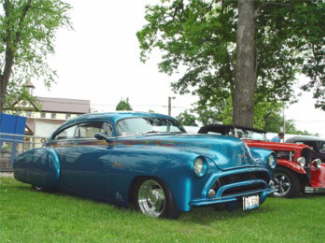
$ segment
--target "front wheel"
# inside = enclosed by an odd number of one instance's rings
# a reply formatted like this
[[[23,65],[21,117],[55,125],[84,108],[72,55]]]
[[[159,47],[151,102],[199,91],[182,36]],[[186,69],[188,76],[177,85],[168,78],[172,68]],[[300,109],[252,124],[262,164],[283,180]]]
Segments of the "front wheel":
[[[300,188],[301,188],[299,179],[298,178],[296,174],[289,170],[284,168],[276,168],[273,173],[273,186],[275,190],[276,191],[272,194],[276,197],[292,197],[296,196],[301,192]]]
[[[177,209],[172,196],[170,192],[162,183],[150,178],[151,179],[146,179],[141,181],[136,185],[135,190],[135,200],[136,208],[144,214],[153,217],[177,218],[180,214],[178,209]]]

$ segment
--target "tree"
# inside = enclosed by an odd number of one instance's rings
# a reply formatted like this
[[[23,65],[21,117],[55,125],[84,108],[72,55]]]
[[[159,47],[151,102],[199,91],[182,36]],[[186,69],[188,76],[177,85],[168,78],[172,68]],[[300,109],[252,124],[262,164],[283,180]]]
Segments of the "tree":
[[[324,62],[321,58],[324,48],[324,31],[320,30],[323,25],[325,3],[319,0],[315,1],[288,1],[257,1],[239,1],[255,3],[255,12],[251,15],[256,24],[256,47],[255,51],[256,55],[255,63],[256,81],[243,86],[244,74],[236,73],[236,67],[240,66],[240,51],[236,39],[238,19],[237,1],[192,0],[194,1],[173,0],[146,7],[146,17],[147,23],[137,34],[141,49],[141,58],[144,62],[152,50],[156,48],[162,50],[162,59],[159,65],[160,71],[170,74],[181,71],[184,75],[172,83],[173,89],[181,94],[190,92],[199,96],[198,107],[205,107],[209,104],[221,113],[219,107],[230,97],[233,108],[233,123],[242,124],[238,119],[252,119],[253,109],[248,104],[253,101],[255,106],[262,102],[294,101],[296,97],[292,87],[295,82],[297,73],[304,73],[314,80],[305,85],[305,89],[315,89],[314,93],[316,98],[321,99],[322,93],[321,77],[325,72]],[[237,110],[243,103],[242,98],[246,98],[244,111]],[[254,71],[250,71],[251,77],[246,77],[245,79],[254,81]],[[317,47],[315,56],[313,52],[313,46]],[[252,122],[247,120],[247,125],[251,126]],[[251,54],[251,63],[255,55]],[[243,116],[243,112],[249,115]],[[249,23],[253,24],[251,18]]]
[[[197,118],[192,114],[188,111],[185,111],[181,113],[175,118],[184,126],[197,126],[196,122]]]
[[[255,39],[256,33],[255,10],[255,0],[238,0],[238,16],[236,37],[237,47],[237,53],[235,77],[233,96],[233,117],[234,125],[249,127],[253,127],[254,109],[254,96],[257,84],[256,73],[256,44]]]
[[[0,112],[2,112],[5,104],[9,100],[11,95],[16,96],[15,92],[22,92],[22,84],[33,78],[43,78],[47,87],[54,81],[55,71],[48,67],[46,60],[48,55],[54,52],[54,47],[55,33],[58,28],[64,26],[70,26],[69,18],[67,15],[70,5],[60,0],[0,0],[0,4],[2,8],[0,11],[0,100]]]
[[[119,103],[118,103],[116,107],[116,111],[132,111],[132,108],[130,104],[129,105],[129,100],[127,97],[125,100],[121,99]]]

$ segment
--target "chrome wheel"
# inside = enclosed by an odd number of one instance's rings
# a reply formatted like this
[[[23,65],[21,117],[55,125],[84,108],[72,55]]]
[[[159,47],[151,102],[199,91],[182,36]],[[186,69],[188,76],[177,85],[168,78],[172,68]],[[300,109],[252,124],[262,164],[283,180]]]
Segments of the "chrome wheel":
[[[150,180],[146,180],[139,186],[138,190],[137,201],[139,208],[143,214],[154,217],[158,217],[162,215],[166,207],[166,201],[167,203],[165,192],[162,186],[156,181],[152,179],[148,179]]]
[[[276,173],[273,178],[273,187],[275,190],[274,195],[280,197],[286,196],[290,191],[292,187],[292,183],[291,180],[287,174],[283,173]]]

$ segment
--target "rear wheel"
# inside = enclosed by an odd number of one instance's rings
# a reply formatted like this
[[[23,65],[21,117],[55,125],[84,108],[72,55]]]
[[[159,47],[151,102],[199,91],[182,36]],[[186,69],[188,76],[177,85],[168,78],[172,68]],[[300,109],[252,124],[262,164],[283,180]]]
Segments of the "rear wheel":
[[[297,175],[293,172],[287,169],[283,168],[276,168],[273,173],[273,186],[275,190],[273,194],[274,196],[279,197],[293,197],[298,195],[301,191],[301,185]]]
[[[150,178],[139,181],[135,188],[135,197],[134,195],[135,200],[136,208],[144,214],[153,217],[158,217],[177,218],[180,213],[175,204],[172,196],[169,190],[160,182],[155,179]]]

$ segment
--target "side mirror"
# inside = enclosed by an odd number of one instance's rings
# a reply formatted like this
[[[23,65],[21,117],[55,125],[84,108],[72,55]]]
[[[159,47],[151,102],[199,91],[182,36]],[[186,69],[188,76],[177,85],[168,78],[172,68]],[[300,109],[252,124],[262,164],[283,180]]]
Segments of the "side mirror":
[[[97,133],[93,136],[98,140],[104,140],[108,143],[111,143],[112,141],[112,139],[111,139],[106,135],[102,133]]]

